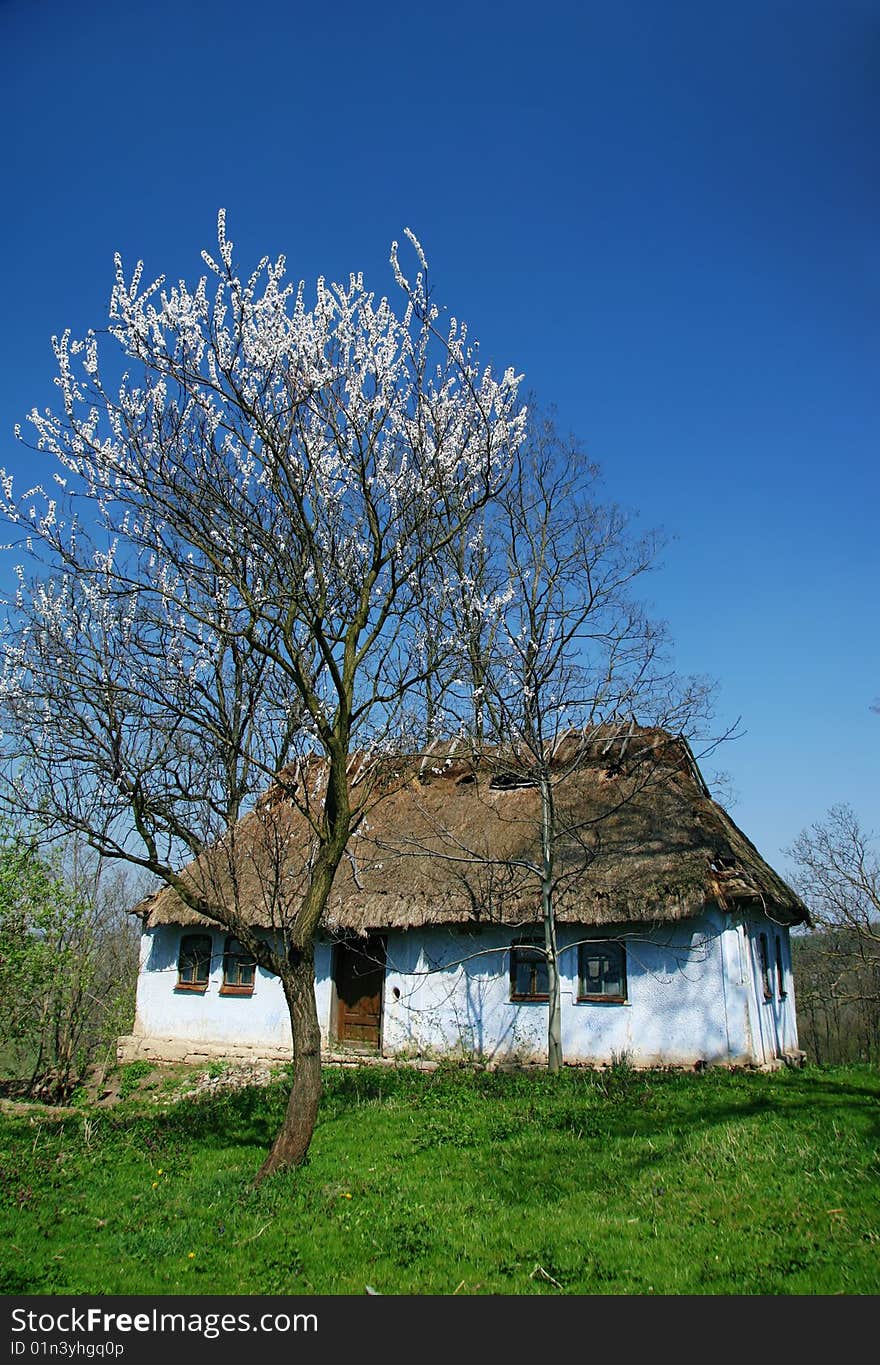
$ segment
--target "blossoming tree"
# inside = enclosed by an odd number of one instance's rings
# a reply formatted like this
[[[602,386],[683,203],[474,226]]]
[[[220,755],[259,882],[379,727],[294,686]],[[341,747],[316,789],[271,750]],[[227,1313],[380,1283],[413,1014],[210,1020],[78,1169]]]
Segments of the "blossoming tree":
[[[144,282],[141,264],[128,276],[118,256],[107,330],[54,339],[59,405],[29,416],[39,449],[55,459],[54,481],[18,498],[4,470],[2,506],[18,550],[19,588],[6,625],[1,699],[7,798],[59,830],[83,835],[100,854],[138,865],[175,890],[190,911],[228,928],[263,968],[280,976],[290,1014],[295,1068],[287,1115],[261,1173],[302,1161],[313,1133],[320,1093],[320,1037],[314,997],[313,942],[340,860],[380,787],[381,757],[424,741],[426,676],[442,651],[444,603],[455,591],[444,552],[502,485],[523,430],[516,375],[484,367],[465,326],[453,319],[441,330],[420,244],[408,233],[419,266],[412,282],[404,276],[395,243],[390,257],[401,308],[369,292],[360,274],[332,287],[319,278],[313,299],[285,280],[285,261],[264,259],[247,278],[239,273],[220,213],[217,259],[203,252],[206,271],[195,286]],[[246,909],[238,831],[248,813],[277,853],[274,876],[261,875],[260,890],[274,935],[258,934]],[[303,816],[309,847],[287,857],[271,805],[256,800],[270,782]],[[421,601],[430,590],[434,639],[426,648]]]

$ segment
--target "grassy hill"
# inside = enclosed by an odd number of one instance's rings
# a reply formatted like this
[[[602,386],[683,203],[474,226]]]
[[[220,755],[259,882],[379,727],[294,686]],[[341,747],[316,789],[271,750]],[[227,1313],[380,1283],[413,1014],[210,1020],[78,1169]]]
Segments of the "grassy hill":
[[[86,1100],[65,1110],[4,1103],[0,1120],[0,1291],[7,1294],[363,1294],[367,1285],[383,1294],[872,1294],[880,1292],[880,1071],[854,1066],[764,1074],[711,1071],[701,1074],[566,1071],[562,1076],[373,1068],[328,1069],[320,1120],[306,1166],[252,1188],[251,1181],[284,1109],[285,1081],[226,1089],[221,1071],[195,1088],[192,1074],[135,1064],[122,1071],[119,1099],[103,1107]]]

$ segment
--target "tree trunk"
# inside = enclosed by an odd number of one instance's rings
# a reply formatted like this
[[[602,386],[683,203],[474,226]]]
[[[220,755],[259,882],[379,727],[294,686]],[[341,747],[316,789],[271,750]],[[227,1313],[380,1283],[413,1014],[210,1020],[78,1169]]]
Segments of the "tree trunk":
[[[545,770],[541,776],[542,832],[542,869],[541,898],[548,980],[548,1070],[552,1073],[559,1072],[563,1063],[561,1024],[561,986],[559,973],[553,883],[555,820],[552,789],[548,775]]]
[[[289,1010],[293,1043],[293,1081],[284,1120],[267,1157],[255,1178],[255,1184],[270,1174],[302,1163],[308,1150],[316,1123],[321,1091],[320,1033],[314,990],[314,955],[310,943],[302,952],[300,959],[282,974],[282,983]]]
[[[551,909],[551,914],[545,914],[545,949],[547,956],[548,988],[548,1070],[552,1073],[559,1072],[563,1062],[561,1027],[561,987],[558,963],[554,918]]]

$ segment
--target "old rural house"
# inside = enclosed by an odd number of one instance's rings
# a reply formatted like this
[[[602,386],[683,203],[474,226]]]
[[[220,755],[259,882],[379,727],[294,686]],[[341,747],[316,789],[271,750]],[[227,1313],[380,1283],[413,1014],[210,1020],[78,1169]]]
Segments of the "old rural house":
[[[602,1064],[623,1057],[635,1065],[775,1065],[799,1057],[789,942],[789,927],[807,919],[805,907],[709,793],[687,744],[657,731],[638,730],[621,737],[570,735],[555,754],[559,881],[557,892],[564,1056],[569,1063]],[[467,1058],[498,1064],[546,1059],[547,984],[534,864],[539,846],[540,793],[524,777],[461,755],[450,745],[415,765],[371,811],[341,864],[316,950],[316,999],[326,1053],[361,1052],[388,1057]],[[277,978],[256,967],[228,932],[194,915],[166,888],[138,908],[144,926],[134,1033],[120,1040],[120,1057],[199,1058],[207,1056],[289,1058],[288,1012]],[[272,858],[262,834],[267,825],[258,808],[237,826],[234,879],[239,903],[267,935],[279,932],[265,886],[288,877],[291,896],[296,893],[296,856],[302,863],[302,818],[276,801],[272,813]]]

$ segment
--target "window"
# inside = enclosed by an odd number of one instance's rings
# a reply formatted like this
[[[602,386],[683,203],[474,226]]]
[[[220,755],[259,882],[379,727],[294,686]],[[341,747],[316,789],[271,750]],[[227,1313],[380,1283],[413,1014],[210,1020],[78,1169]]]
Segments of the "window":
[[[254,958],[244,947],[237,938],[229,936],[226,941],[223,960],[223,979],[221,989],[221,994],[249,995],[253,993],[256,963]]]
[[[625,951],[624,945],[618,942],[610,942],[583,944],[579,946],[579,1000],[612,1003],[624,1003],[627,998]]]
[[[548,972],[544,947],[536,940],[528,940],[515,943],[511,946],[510,961],[510,999],[520,1001],[546,1001],[549,997]]]
[[[204,934],[183,935],[181,940],[178,963],[178,989],[201,992],[206,991],[209,979],[212,954],[212,940],[210,935]]]
[[[780,999],[786,998],[787,993],[785,985],[785,980],[783,956],[782,942],[781,937],[777,935],[775,941],[775,955],[777,986],[778,995]]]
[[[772,986],[770,972],[767,935],[761,932],[758,940],[759,956],[759,961],[764,1000],[772,1000]]]

